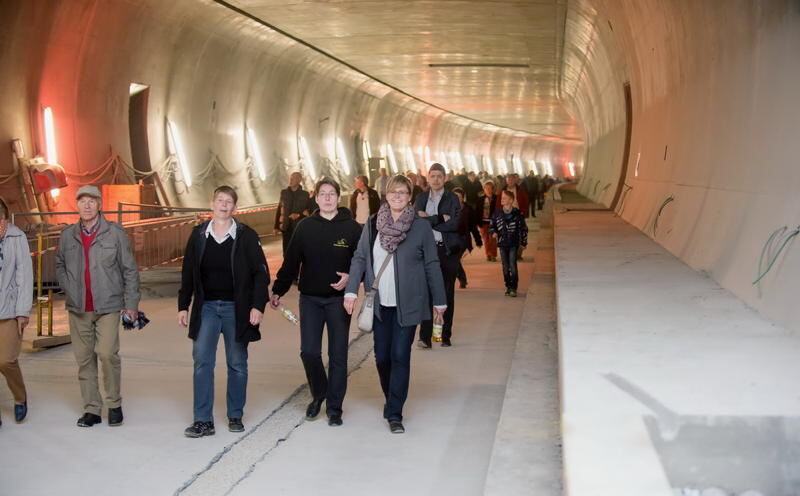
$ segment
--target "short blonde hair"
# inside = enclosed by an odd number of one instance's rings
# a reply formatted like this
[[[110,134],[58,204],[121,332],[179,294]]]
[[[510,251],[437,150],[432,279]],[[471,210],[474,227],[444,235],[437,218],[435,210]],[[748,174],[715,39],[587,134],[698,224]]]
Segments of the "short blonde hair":
[[[413,187],[411,181],[407,177],[398,174],[390,178],[388,182],[386,187],[386,191],[388,192],[393,190],[395,186],[400,185],[404,186],[408,191],[410,195],[413,191]]]

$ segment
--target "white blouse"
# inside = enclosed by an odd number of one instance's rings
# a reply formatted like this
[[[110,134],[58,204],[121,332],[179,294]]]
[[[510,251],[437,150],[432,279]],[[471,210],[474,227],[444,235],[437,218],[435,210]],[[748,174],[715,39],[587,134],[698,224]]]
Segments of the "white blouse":
[[[397,307],[397,301],[395,281],[394,261],[390,261],[380,279],[378,285],[378,289],[380,297],[380,305],[388,307]],[[373,248],[373,270],[376,278],[381,267],[389,253],[381,246],[380,239],[376,239]]]

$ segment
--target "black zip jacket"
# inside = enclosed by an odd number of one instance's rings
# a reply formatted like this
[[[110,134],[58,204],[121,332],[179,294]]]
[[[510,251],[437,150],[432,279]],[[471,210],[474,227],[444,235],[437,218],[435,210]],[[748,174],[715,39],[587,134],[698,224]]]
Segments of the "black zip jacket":
[[[302,220],[297,226],[287,248],[282,266],[278,272],[273,288],[273,293],[282,297],[288,290],[300,271],[299,290],[301,294],[321,297],[342,296],[345,292],[335,290],[330,284],[338,282],[340,277],[336,272],[349,273],[350,263],[357,246],[361,233],[361,227],[353,218],[352,214],[347,208],[339,207],[337,215],[331,220],[323,218],[317,210],[309,217]]]
[[[269,299],[268,293],[270,280],[269,269],[257,233],[247,225],[237,222],[236,235],[231,253],[231,262],[234,287],[236,331],[236,341],[241,343],[261,340],[259,326],[250,325],[250,310],[255,309],[263,312]],[[200,268],[206,241],[205,232],[210,221],[206,221],[193,229],[186,246],[182,269],[181,287],[178,294],[178,311],[188,310],[192,299],[188,336],[193,340],[197,338],[201,323],[201,310],[204,302],[204,298]]]

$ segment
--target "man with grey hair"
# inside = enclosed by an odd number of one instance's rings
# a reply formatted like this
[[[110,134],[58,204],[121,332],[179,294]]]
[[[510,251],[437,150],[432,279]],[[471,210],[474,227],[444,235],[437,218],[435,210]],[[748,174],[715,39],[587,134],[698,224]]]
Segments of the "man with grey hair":
[[[62,230],[56,258],[56,275],[60,286],[65,292],[72,346],[78,366],[78,376],[85,414],[77,420],[78,427],[89,427],[102,422],[101,415],[103,404],[98,381],[98,359],[102,370],[109,426],[117,426],[123,423],[120,388],[121,384],[121,361],[119,355],[119,327],[121,311],[133,322],[137,319],[140,296],[138,271],[126,232],[118,224],[106,220],[100,212],[102,201],[100,190],[94,185],[84,185],[78,191],[76,197],[80,220]]]

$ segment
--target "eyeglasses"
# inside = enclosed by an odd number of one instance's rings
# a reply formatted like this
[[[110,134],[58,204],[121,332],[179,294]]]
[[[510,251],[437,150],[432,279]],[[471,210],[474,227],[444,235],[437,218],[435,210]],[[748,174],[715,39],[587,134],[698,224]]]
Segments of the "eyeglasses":
[[[411,194],[406,190],[395,190],[393,191],[389,191],[387,194],[395,196],[403,196]]]

